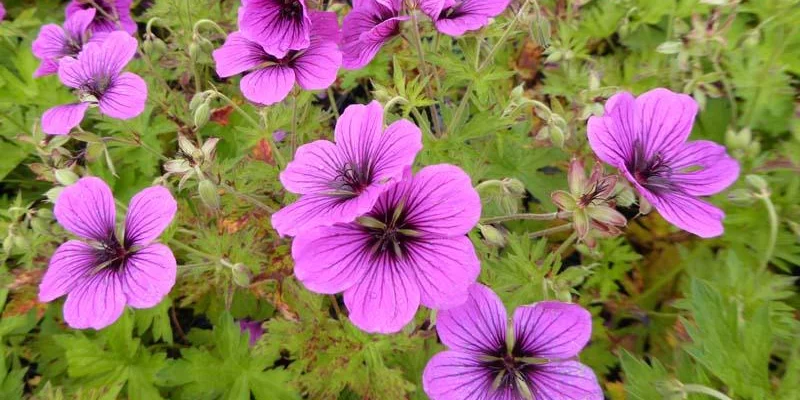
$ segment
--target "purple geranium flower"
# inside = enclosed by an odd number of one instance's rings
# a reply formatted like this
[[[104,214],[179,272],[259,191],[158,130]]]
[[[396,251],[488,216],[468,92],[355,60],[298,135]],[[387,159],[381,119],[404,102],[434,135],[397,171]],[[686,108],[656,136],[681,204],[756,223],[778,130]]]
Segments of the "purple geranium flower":
[[[308,48],[298,51],[290,51],[282,57],[276,57],[270,54],[265,47],[249,39],[241,32],[235,32],[230,34],[223,46],[213,52],[217,72],[222,78],[245,73],[240,83],[240,88],[243,94],[248,100],[265,105],[269,105],[282,101],[289,93],[296,83],[305,90],[315,90],[326,89],[335,81],[342,57],[337,45],[339,32],[336,14],[331,12],[314,12],[310,14],[313,21],[313,34]]]
[[[319,140],[302,146],[297,150],[294,161],[290,162],[280,176],[281,183],[288,191],[302,195],[299,200],[274,214],[272,218],[273,227],[282,235],[293,235],[319,226],[351,222],[357,217],[371,210],[381,194],[392,184],[402,178],[405,169],[411,166],[422,145],[421,130],[407,120],[396,121],[384,131],[383,122],[383,110],[379,103],[374,101],[367,105],[352,105],[347,108],[337,122],[334,137],[336,144],[326,140]]]
[[[590,313],[578,305],[551,301],[540,302],[516,308],[510,330],[504,305],[494,292],[478,283],[470,287],[468,300],[461,306],[439,312],[436,324],[438,335],[449,350],[437,354],[429,361],[423,373],[423,388],[432,400],[532,399],[537,400],[603,400],[603,394],[593,371],[574,359],[590,339],[592,326]]]
[[[129,72],[121,72],[135,54],[138,44],[137,40],[124,31],[116,31],[109,34],[102,44],[91,42],[86,44],[77,58],[65,57],[60,60],[58,74],[62,83],[77,90],[80,102],[54,107],[46,111],[42,117],[42,130],[48,134],[61,135],[69,133],[72,128],[79,125],[88,107],[96,105],[102,114],[119,119],[129,119],[137,116],[144,110],[147,94],[146,82],[139,76]]]
[[[96,9],[78,10],[67,18],[63,28],[56,24],[48,24],[43,26],[32,46],[33,55],[42,61],[40,66],[34,73],[34,78],[57,73],[58,69],[58,61],[64,57],[76,57],[82,50],[85,44],[91,41],[101,43],[108,36],[104,33],[93,34],[87,29],[96,14]]]
[[[342,43],[343,61],[343,66],[348,69],[360,69],[367,65],[375,56],[384,44],[400,33],[400,23],[410,18],[401,14],[403,0],[355,0],[353,10],[344,18],[342,27],[343,37]]]
[[[344,299],[351,321],[362,330],[369,332],[389,333],[398,331],[412,320],[420,304],[438,309],[458,306],[466,300],[469,286],[474,283],[480,271],[480,265],[471,241],[466,235],[478,222],[481,211],[481,203],[468,175],[456,166],[442,164],[424,168],[412,178],[409,168],[404,179],[382,194],[372,210],[351,223],[334,225],[300,233],[293,242],[292,255],[295,261],[295,275],[309,289],[315,292],[329,294],[344,292]]]
[[[91,23],[88,28],[91,32],[109,32],[121,29],[131,34],[137,33],[137,25],[133,20],[130,11],[132,0],[95,0],[92,2],[85,0],[72,0],[67,6],[65,10],[67,20],[78,11],[90,9],[96,9],[95,4],[99,7]]]
[[[248,319],[244,319],[239,321],[240,331],[244,334],[245,332],[249,333],[249,344],[251,347],[255,345],[262,336],[263,336],[264,332],[261,321],[253,321]]]
[[[702,237],[713,237],[723,234],[722,220],[725,214],[719,209],[696,197],[716,194],[735,182],[739,174],[739,164],[727,155],[725,147],[710,141],[702,140],[687,142],[698,108],[697,104],[691,97],[664,89],[654,89],[635,99],[629,92],[619,93],[611,97],[605,105],[605,115],[601,117],[591,117],[588,122],[588,136],[590,145],[599,158],[620,170],[644,198],[654,206],[666,220],[680,228]]]
[[[238,22],[241,33],[248,39],[261,45],[266,52],[278,58],[283,58],[290,50],[301,50],[310,46],[310,33],[312,29],[312,21],[310,17],[304,0],[243,0],[238,12]]]
[[[421,0],[421,8],[434,22],[438,31],[451,36],[460,36],[468,31],[477,30],[487,25],[490,19],[500,14],[508,7],[510,0],[443,0]]]
[[[5,18],[6,14],[6,10],[3,3],[1,1],[0,3],[0,20],[2,20]]]
[[[131,199],[124,226],[124,234],[115,233],[115,200],[108,185],[99,178],[86,177],[63,189],[55,203],[54,215],[62,227],[84,240],[70,240],[61,245],[53,255],[40,287],[39,301],[49,302],[66,294],[67,299],[64,305],[64,318],[69,326],[80,329],[87,328],[101,329],[111,324],[120,317],[126,304],[138,309],[156,306],[171,289],[176,279],[176,261],[169,247],[154,241],[172,221],[177,208],[176,201],[165,187],[156,186],[145,189]]]

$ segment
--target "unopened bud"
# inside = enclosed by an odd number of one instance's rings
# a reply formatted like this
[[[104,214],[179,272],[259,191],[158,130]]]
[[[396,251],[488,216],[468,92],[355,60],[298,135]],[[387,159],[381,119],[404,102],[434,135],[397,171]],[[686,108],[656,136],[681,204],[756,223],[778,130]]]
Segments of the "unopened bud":
[[[745,181],[751,188],[757,192],[763,193],[768,191],[769,186],[767,182],[761,177],[757,175],[750,174],[750,175],[745,176]]]
[[[478,226],[481,234],[488,244],[495,247],[503,247],[506,243],[506,239],[502,232],[496,228],[490,225],[479,224]]]
[[[636,195],[632,189],[626,185],[622,184],[618,184],[617,186],[615,198],[617,205],[624,207],[629,207],[633,205],[636,201]]]
[[[194,123],[196,128],[200,128],[204,126],[208,122],[210,118],[210,107],[207,101],[198,106],[194,113]]]
[[[189,104],[189,107],[190,111],[194,112],[202,103],[206,101],[206,96],[205,92],[199,92],[201,93],[196,93],[192,98]]]
[[[752,204],[757,200],[751,191],[747,189],[740,189],[731,190],[728,195],[728,199],[733,203],[737,205],[744,206],[748,206]]]
[[[145,39],[142,45],[142,49],[144,53],[149,55],[153,53],[153,44],[151,40],[149,39]]]
[[[212,42],[206,38],[202,37],[198,39],[199,47],[205,54],[209,54],[214,50],[214,46]]]
[[[56,181],[60,184],[64,186],[68,186],[73,184],[79,180],[79,176],[70,170],[68,169],[59,169],[55,171],[55,175]]]
[[[202,201],[205,205],[211,209],[216,210],[220,208],[221,204],[220,196],[214,183],[207,179],[202,179],[199,183],[198,187],[199,195]]]
[[[525,186],[520,180],[513,178],[504,178],[502,182],[506,190],[511,193],[516,195],[523,196],[526,194]]]
[[[244,287],[248,287],[251,282],[251,274],[248,268],[244,264],[240,263],[236,263],[231,267],[233,281],[237,286]]]

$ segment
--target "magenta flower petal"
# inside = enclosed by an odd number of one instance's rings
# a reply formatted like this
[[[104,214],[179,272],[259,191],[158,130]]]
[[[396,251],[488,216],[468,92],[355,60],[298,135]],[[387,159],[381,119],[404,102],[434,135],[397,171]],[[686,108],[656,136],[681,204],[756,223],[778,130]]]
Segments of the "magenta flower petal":
[[[33,77],[36,78],[57,73],[58,69],[58,62],[51,59],[45,59],[41,61],[41,62],[38,68],[34,72]]]
[[[135,251],[125,260],[124,273],[120,275],[122,282],[122,289],[128,305],[135,308],[149,308],[158,305],[169,292],[174,285],[176,280],[177,266],[175,258],[169,247],[159,243],[152,243]]]
[[[109,326],[121,316],[125,306],[126,300],[121,280],[114,273],[101,271],[85,278],[68,293],[66,302],[64,304],[64,319],[70,327],[77,329],[92,328],[98,330]]]
[[[740,169],[738,162],[727,154],[725,147],[710,141],[700,140],[690,142],[673,153],[670,162],[675,172],[672,177],[674,181],[682,187],[687,194],[694,196],[706,196],[715,194],[724,190],[736,181],[739,175]]]
[[[305,50],[293,61],[292,65],[298,85],[305,90],[318,90],[325,89],[335,82],[339,68],[342,63],[342,55],[336,43],[331,41],[312,40],[310,47]]]
[[[50,259],[49,265],[40,285],[38,297],[40,302],[49,302],[66,294],[70,291],[81,281],[92,272],[96,258],[96,249],[83,242],[75,240],[71,240],[61,244]]]
[[[393,333],[399,331],[412,320],[420,303],[420,292],[414,278],[405,270],[389,260],[379,261],[372,264],[370,269],[358,283],[344,291],[344,302],[347,307],[351,321],[362,330],[372,333]]]
[[[576,361],[551,362],[540,366],[534,371],[527,374],[533,388],[532,392],[535,393],[535,400],[565,399],[580,400],[603,400],[604,398],[602,390],[593,371],[588,367]]]
[[[292,254],[295,261],[294,274],[308,289],[318,293],[333,294],[341,292],[351,287],[362,280],[369,268],[369,261],[362,250],[368,240],[359,229],[350,225],[337,225],[329,227],[321,228],[296,237],[292,244]]]
[[[248,319],[244,319],[239,321],[240,331],[243,333],[248,333],[249,337],[249,346],[253,347],[264,334],[264,330],[262,326],[262,322],[258,321],[252,321]]]
[[[417,127],[406,121],[397,121],[383,132],[383,110],[379,103],[373,102],[366,106],[356,105],[348,107],[337,122],[335,133],[336,145],[328,145],[317,142],[302,146],[298,151],[295,158],[280,175],[281,181],[288,190],[303,195],[299,201],[274,214],[272,219],[273,227],[282,235],[296,235],[301,231],[342,222],[351,222],[358,216],[370,211],[381,193],[392,183],[400,179],[405,169],[411,165],[418,151],[422,148],[421,133]]]
[[[709,238],[719,236],[725,231],[722,222],[725,216],[724,212],[718,208],[706,202],[686,194],[676,193],[663,194],[656,196],[653,195],[645,196],[658,211],[665,220],[682,229],[697,235],[703,238]]]
[[[516,309],[513,322],[514,341],[506,341],[508,329],[506,311],[500,299],[488,288],[475,283],[470,289],[469,299],[463,305],[440,312],[436,327],[440,338],[449,350],[438,354],[430,360],[423,374],[423,389],[432,400],[499,399],[521,399],[531,394],[535,400],[563,399],[568,400],[603,400],[602,391],[592,370],[576,361],[571,361],[585,345],[591,333],[591,319],[589,313],[576,305],[556,302],[544,302]]]
[[[84,239],[99,241],[103,241],[114,234],[116,210],[113,196],[107,184],[99,178],[91,177],[83,177],[74,184],[64,188],[56,200],[54,208],[54,214],[59,224],[72,233]]]
[[[550,301],[544,301],[528,306],[521,306],[516,309],[513,318],[513,322],[515,330],[516,344],[524,351],[537,354],[539,357],[551,359],[566,359],[574,357],[585,347],[590,338],[592,327],[591,314],[583,308],[574,304]]]
[[[281,59],[291,50],[301,50],[309,47],[311,23],[304,0],[243,0],[238,15],[239,28],[247,38],[260,44],[270,54]]]
[[[464,235],[473,227],[466,224],[469,219],[475,224],[478,220],[451,212],[471,202],[460,197],[477,199],[472,205],[480,214],[480,202],[465,173],[454,167],[434,166],[422,169],[414,178],[410,176],[381,193],[371,210],[354,222],[337,224],[300,231],[294,241],[292,254],[296,264],[296,276],[311,290],[327,294],[344,290],[346,304],[351,313],[351,321],[365,331],[386,333],[399,330],[412,319],[420,303],[436,307],[452,307],[465,299],[469,288],[479,273],[479,262],[471,242]],[[329,212],[321,207],[308,207],[306,219],[297,218],[299,224],[314,216],[313,212]],[[452,207],[442,204],[441,193],[448,193]],[[361,145],[368,147],[370,143],[361,141]],[[350,201],[358,201],[363,195]]]
[[[100,112],[111,117],[124,120],[136,117],[144,111],[148,93],[145,81],[138,75],[128,72],[124,72],[119,75],[107,89],[105,93],[98,101]]]
[[[691,97],[671,92],[665,89],[654,89],[634,99],[630,93],[621,93],[612,97],[606,105],[606,114],[602,117],[591,117],[588,124],[588,136],[590,145],[599,158],[619,169],[646,200],[654,206],[665,219],[680,228],[703,237],[713,237],[724,233],[721,221],[724,216],[722,211],[694,197],[715,194],[725,189],[737,179],[739,174],[739,164],[727,155],[723,147],[707,141],[687,142],[697,110],[697,105]]]
[[[277,103],[285,99],[293,87],[295,80],[295,73],[291,68],[277,65],[257,70],[246,75],[240,82],[240,88],[244,96],[251,101],[264,105],[269,105]]]
[[[436,327],[440,340],[449,348],[460,352],[478,354],[485,354],[505,345],[508,319],[505,307],[497,295],[487,287],[479,284],[472,284],[468,290],[469,296],[465,303],[461,306],[441,311],[437,318]]]
[[[6,14],[6,10],[2,2],[0,2],[0,20],[2,20],[5,18]]]
[[[311,40],[318,39],[324,41],[328,41],[337,44],[341,41],[341,31],[339,27],[338,18],[337,14],[334,12],[329,12],[313,11],[309,14],[312,26],[311,36]]]
[[[136,308],[153,307],[164,298],[174,285],[177,268],[174,256],[167,246],[152,242],[169,223],[175,213],[176,205],[169,191],[161,187],[151,187],[133,196],[126,219],[127,233],[121,242],[115,230],[115,205],[113,196],[107,184],[98,178],[85,177],[63,189],[55,204],[54,211],[57,221],[69,231],[92,242],[68,241],[55,252],[41,284],[39,296],[41,301],[49,301],[66,294],[67,300],[64,306],[64,318],[71,327],[101,329],[113,323],[121,314],[126,304]]]
[[[434,20],[436,28],[441,32],[451,36],[460,36],[469,31],[477,30],[487,25],[490,18],[496,17],[500,14],[508,7],[510,0],[451,0],[445,1],[442,7],[438,7],[439,0],[429,1],[423,1],[422,10],[425,12]],[[436,14],[437,6],[440,11]]]
[[[468,293],[465,289],[475,282],[480,273],[480,263],[471,240],[465,236],[439,239],[432,238],[409,249],[410,257],[414,259],[417,263],[409,265],[420,287],[421,297],[421,303],[427,307],[435,309],[446,309],[461,305],[466,301]]]
[[[145,189],[138,193],[131,199],[125,221],[125,229],[124,244],[130,246],[144,246],[156,239],[171,223],[177,210],[177,203],[169,190],[162,186],[155,186]]]
[[[476,225],[480,218],[481,208],[480,197],[473,188],[470,177],[458,167],[445,164],[424,167],[414,178],[414,184],[404,182],[400,185],[407,187],[409,191],[417,191],[407,196],[415,199],[415,203],[409,205],[407,220],[420,231],[436,235],[449,236],[465,234]]]
[[[88,103],[77,103],[53,107],[44,112],[42,119],[42,131],[47,134],[54,135],[67,135],[74,127],[78,126],[84,117],[86,111],[90,104]]]
[[[75,39],[81,39],[86,35],[92,22],[96,15],[96,9],[91,8],[84,10],[76,11],[65,20],[64,25],[64,29],[70,38]]]
[[[48,59],[64,56],[64,50],[67,45],[67,40],[65,32],[61,26],[54,24],[48,24],[43,26],[42,26],[37,37],[32,44],[32,49],[33,55],[40,59]]]
[[[240,32],[234,32],[229,34],[223,46],[213,51],[212,56],[215,61],[217,74],[221,77],[228,77],[249,71],[255,68],[266,61],[267,55],[262,47],[255,42],[248,39]]]
[[[516,397],[513,392],[503,391],[499,393],[491,392],[492,382],[484,364],[477,355],[456,351],[443,351],[431,358],[424,370],[422,380],[425,393],[433,400],[482,400],[486,399],[499,400],[513,400],[522,399],[522,397]],[[491,398],[486,393],[492,393]]]
[[[351,199],[344,200],[340,197],[321,194],[311,194],[302,196],[295,202],[273,214],[272,223],[274,229],[283,235],[293,236],[320,226],[341,222],[350,221],[370,210],[379,197],[383,190],[379,187],[370,187],[363,190],[358,196]]]
[[[133,20],[130,11],[132,0],[95,0],[94,3],[101,9],[97,11],[88,29],[93,32],[110,32],[122,29],[129,34],[134,34],[137,30],[136,24]],[[65,10],[67,19],[79,11],[87,10],[96,8],[92,3],[81,0],[72,0],[67,6]],[[115,17],[119,21],[114,21]]]
[[[409,16],[400,16],[401,4],[394,4],[390,7],[376,2],[365,1],[354,4],[354,9],[344,18],[342,29],[343,36],[342,40],[343,66],[348,69],[360,69],[367,65],[375,56],[384,44],[400,33],[400,23],[409,19]]]

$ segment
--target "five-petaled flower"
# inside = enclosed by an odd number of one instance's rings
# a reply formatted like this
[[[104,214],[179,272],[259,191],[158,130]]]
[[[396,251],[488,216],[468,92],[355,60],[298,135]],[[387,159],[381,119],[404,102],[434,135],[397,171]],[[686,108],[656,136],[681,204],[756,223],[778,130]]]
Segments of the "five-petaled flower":
[[[96,9],[96,13],[88,27],[89,31],[94,32],[110,32],[118,30],[123,30],[133,35],[137,30],[137,26],[131,15],[131,8],[132,0],[72,0],[67,6],[65,10],[66,17],[68,19],[81,10]]]
[[[40,287],[39,301],[48,302],[67,294],[67,299],[64,305],[64,319],[70,327],[81,329],[87,328],[102,329],[120,318],[126,304],[136,308],[149,308],[158,304],[168,293],[175,283],[177,267],[173,254],[167,246],[154,242],[173,219],[177,205],[169,190],[159,185],[145,189],[131,199],[124,226],[124,234],[117,234],[115,200],[108,185],[99,178],[86,177],[63,189],[55,203],[54,213],[57,220],[64,228],[84,240],[70,240],[61,245],[53,255]]]
[[[409,168],[404,179],[379,196],[374,208],[355,222],[324,227],[298,234],[292,246],[292,255],[295,261],[295,274],[306,287],[315,292],[330,294],[344,291],[344,299],[351,321],[363,331],[383,333],[397,332],[412,320],[420,304],[437,310],[461,305],[466,300],[468,287],[474,283],[480,271],[479,261],[471,241],[466,235],[478,222],[481,211],[481,203],[468,175],[456,166],[443,164],[425,167],[412,177]]]
[[[422,146],[421,130],[407,120],[396,121],[383,131],[383,109],[378,102],[373,101],[368,105],[350,105],[337,122],[334,135],[335,144],[326,140],[320,140],[301,146],[297,151],[294,159],[280,175],[281,182],[288,191],[301,194],[301,198],[273,215],[272,224],[279,234],[292,236],[319,226],[350,222],[371,210],[381,194],[392,184],[400,180],[406,168],[410,167]]]
[[[702,237],[713,237],[723,234],[723,211],[696,197],[716,194],[735,182],[739,174],[738,162],[727,155],[725,147],[710,141],[702,140],[687,142],[698,108],[697,104],[690,96],[674,93],[665,89],[654,89],[635,98],[628,92],[619,93],[611,97],[605,105],[605,115],[601,117],[590,117],[588,124],[588,138],[593,151],[603,161],[619,169],[646,201],[652,204],[666,220],[680,228]]]
[[[301,50],[309,47],[312,22],[304,0],[242,0],[242,4],[238,11],[238,22],[241,33],[248,39],[259,44],[268,53],[277,58],[283,58],[290,50]]]
[[[56,73],[58,69],[58,61],[64,57],[76,57],[82,50],[85,44],[90,41],[101,43],[107,35],[101,32],[93,34],[88,28],[96,13],[95,9],[78,10],[66,19],[63,28],[56,24],[48,24],[43,26],[32,45],[32,53],[41,60],[41,64],[34,73],[34,77],[39,77]]]
[[[439,312],[436,325],[438,336],[449,349],[434,356],[428,363],[423,374],[423,388],[432,400],[529,399],[538,400],[603,400],[602,391],[592,370],[574,359],[591,338],[591,314],[576,304],[546,301],[519,307],[514,311],[513,322],[509,324],[505,307],[495,293],[485,286],[475,284],[469,288],[469,299],[461,306]]]
[[[240,89],[247,99],[258,104],[269,105],[282,101],[286,97],[296,83],[305,90],[318,90],[328,88],[336,79],[338,70],[341,65],[342,55],[338,48],[339,30],[336,14],[331,12],[311,12],[312,30],[311,39],[307,48],[300,50],[292,50],[282,56],[275,56],[265,46],[247,38],[243,32],[235,32],[230,34],[223,46],[213,52],[217,72],[222,78],[245,73],[240,83]]]
[[[420,8],[433,20],[437,30],[445,34],[458,37],[469,31],[477,30],[489,24],[489,19],[495,17],[500,14],[508,7],[510,0],[421,0]]]
[[[85,45],[84,49],[76,58],[64,57],[59,62],[58,76],[63,84],[76,89],[80,102],[53,107],[46,111],[42,117],[42,129],[45,133],[59,135],[68,134],[72,128],[79,125],[89,107],[96,105],[102,114],[119,119],[129,119],[137,116],[144,110],[147,94],[146,82],[138,75],[122,71],[135,54],[138,44],[137,40],[124,31],[116,31],[109,34],[102,44],[91,42]]]
[[[384,44],[400,33],[400,26],[401,22],[408,20],[408,16],[401,15],[403,0],[356,0],[352,11],[344,18],[342,28],[343,36],[342,40],[343,66],[348,69],[360,69],[367,65],[376,55]]]

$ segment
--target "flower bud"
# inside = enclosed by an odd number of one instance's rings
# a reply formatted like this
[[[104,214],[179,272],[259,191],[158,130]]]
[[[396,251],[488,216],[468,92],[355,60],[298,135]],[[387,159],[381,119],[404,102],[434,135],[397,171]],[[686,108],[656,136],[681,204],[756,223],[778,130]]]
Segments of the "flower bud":
[[[524,196],[526,193],[525,185],[517,179],[511,178],[504,178],[502,182],[506,190],[515,195]]]
[[[190,111],[194,112],[206,99],[206,95],[205,92],[199,92],[201,93],[196,93],[192,98],[189,104]]]
[[[496,228],[490,225],[479,224],[478,226],[482,236],[489,245],[496,247],[504,247],[506,244],[506,239],[502,232]]]
[[[199,195],[202,201],[205,205],[211,209],[215,210],[220,209],[221,203],[220,197],[215,184],[207,179],[202,179],[199,183],[198,187]]]
[[[620,183],[621,184],[617,184],[615,199],[617,204],[622,207],[629,207],[633,205],[636,201],[636,195],[632,189],[628,186]]]
[[[167,47],[164,41],[156,37],[152,40],[154,52],[158,54],[164,53],[167,49]]]
[[[208,103],[209,102],[205,102],[200,104],[197,108],[194,113],[194,123],[195,127],[199,129],[205,125],[209,121],[210,117],[210,107]]]
[[[142,45],[142,49],[144,53],[149,55],[153,53],[153,45],[152,41],[148,38],[146,39],[145,39]]]
[[[214,50],[214,46],[212,42],[206,38],[202,37],[198,39],[199,47],[205,54],[209,54]]]
[[[187,137],[183,135],[179,135],[178,140],[179,149],[185,154],[190,156],[198,151],[198,150],[192,142]]]
[[[231,267],[233,281],[237,286],[244,287],[248,287],[251,282],[251,274],[248,268],[244,264],[240,263],[236,263]]]
[[[761,177],[757,175],[750,174],[750,175],[745,176],[745,181],[751,188],[757,192],[763,193],[768,191],[769,187],[768,183]]]
[[[73,184],[79,180],[79,176],[72,171],[68,169],[59,169],[55,171],[55,178],[58,183],[64,186],[68,186]]]
[[[750,190],[741,188],[730,191],[728,195],[728,199],[733,203],[740,206],[748,206],[753,204],[757,200],[753,194]]]

